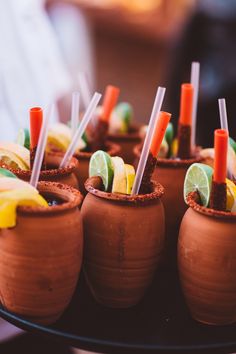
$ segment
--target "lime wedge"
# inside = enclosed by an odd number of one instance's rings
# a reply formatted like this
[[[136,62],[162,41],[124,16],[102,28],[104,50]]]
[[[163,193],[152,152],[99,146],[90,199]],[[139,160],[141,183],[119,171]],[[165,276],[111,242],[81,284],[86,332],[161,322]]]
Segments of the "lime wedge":
[[[102,179],[105,190],[106,191],[110,190],[111,188],[112,181],[113,177],[113,168],[111,158],[107,153],[101,150],[97,150],[91,157],[89,165],[89,177],[96,176],[100,176]]]
[[[0,167],[0,178],[6,177],[17,178],[17,176],[15,174],[8,170]]]
[[[112,187],[112,192],[115,193],[119,193],[126,194],[127,190],[126,174],[125,165],[123,159],[119,157],[111,157],[112,161],[114,173],[114,175]]]
[[[193,163],[188,169],[185,177],[184,186],[184,198],[186,203],[186,198],[189,193],[192,192],[197,191],[199,194],[201,200],[201,204],[204,206],[208,206],[210,197],[213,170],[210,166],[200,163]]]
[[[26,129],[21,128],[18,132],[17,138],[16,139],[16,143],[28,149],[30,149],[30,136],[29,129],[25,128]]]
[[[132,188],[134,183],[135,175],[135,170],[133,166],[128,164],[125,164],[124,167],[125,167],[126,179],[126,185],[127,183],[126,190],[126,194],[131,194]]]
[[[173,125],[171,122],[169,123],[168,124],[165,135],[165,139],[169,146],[171,146],[172,141],[174,136],[174,130]]]
[[[229,143],[230,145],[233,149],[236,154],[236,143],[230,136],[229,138]]]
[[[33,193],[28,188],[24,189],[14,190],[2,192],[0,194],[0,228],[5,228],[14,227],[16,224],[16,212],[17,206],[42,206],[46,207],[49,205],[46,201],[37,191]]]

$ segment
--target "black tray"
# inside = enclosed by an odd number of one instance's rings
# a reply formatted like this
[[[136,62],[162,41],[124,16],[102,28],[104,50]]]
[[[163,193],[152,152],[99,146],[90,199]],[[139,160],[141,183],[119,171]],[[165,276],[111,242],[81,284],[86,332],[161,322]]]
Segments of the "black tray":
[[[171,352],[188,353],[232,353],[236,348],[236,325],[220,327],[202,325],[191,319],[183,299],[180,289],[177,274],[162,272],[156,276],[152,285],[141,303],[133,308],[125,310],[112,310],[99,305],[93,299],[82,276],[72,302],[63,316],[57,323],[51,326],[42,326],[23,319],[7,311],[0,307],[0,316],[18,327],[36,333],[46,335],[78,348],[100,352],[121,354],[126,353],[167,353]]]

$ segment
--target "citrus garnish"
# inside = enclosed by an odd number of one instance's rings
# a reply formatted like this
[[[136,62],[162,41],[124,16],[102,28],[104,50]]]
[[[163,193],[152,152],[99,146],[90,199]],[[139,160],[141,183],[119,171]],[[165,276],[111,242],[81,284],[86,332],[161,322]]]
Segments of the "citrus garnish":
[[[113,177],[113,169],[111,157],[105,152],[101,150],[97,150],[91,157],[89,165],[89,177],[96,176],[100,176],[102,179],[105,190],[106,191],[110,190],[111,188],[112,181]]]
[[[126,179],[126,192],[127,194],[131,194],[132,189],[135,178],[135,170],[133,166],[128,164],[125,164],[124,167],[125,167]]]
[[[126,174],[125,166],[124,162],[122,158],[115,156],[117,157],[112,157],[112,162],[114,174],[112,186],[112,192],[115,193],[119,193],[126,194],[127,189]]]
[[[188,169],[185,177],[184,186],[184,198],[186,203],[186,198],[189,193],[192,192],[197,191],[199,194],[201,202],[202,205],[206,207],[209,203],[211,189],[213,170],[210,166],[200,163],[193,163]]]

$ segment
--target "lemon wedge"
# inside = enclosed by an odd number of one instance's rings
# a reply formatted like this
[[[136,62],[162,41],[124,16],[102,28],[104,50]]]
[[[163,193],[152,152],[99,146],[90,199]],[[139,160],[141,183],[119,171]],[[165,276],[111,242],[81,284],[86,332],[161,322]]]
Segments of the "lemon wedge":
[[[20,145],[15,143],[1,142],[0,145],[0,161],[8,166],[12,168],[19,168],[25,170],[29,170],[30,168],[30,153],[28,149],[23,146]]]
[[[18,206],[41,206],[46,207],[49,205],[46,201],[37,191],[33,193],[27,188],[23,189],[18,189],[9,191],[1,192],[0,195],[0,228],[8,228],[16,226],[16,211]]]
[[[227,192],[227,200],[226,207],[227,211],[230,211],[235,212],[236,210],[236,186],[231,180],[227,179],[226,178]]]
[[[112,186],[112,192],[115,193],[119,193],[126,194],[127,190],[127,186],[126,175],[125,165],[123,159],[119,157],[111,157],[114,174]]]
[[[124,165],[125,169],[126,177],[126,181],[127,185],[126,186],[126,192],[127,194],[131,194],[132,188],[134,183],[135,175],[135,170],[133,166],[128,164],[126,164]]]
[[[37,189],[36,189],[28,183],[24,181],[17,178],[7,177],[1,177],[0,180],[0,192],[5,191],[13,190],[18,189],[27,189],[32,193],[38,193]],[[0,195],[1,197],[1,193]]]

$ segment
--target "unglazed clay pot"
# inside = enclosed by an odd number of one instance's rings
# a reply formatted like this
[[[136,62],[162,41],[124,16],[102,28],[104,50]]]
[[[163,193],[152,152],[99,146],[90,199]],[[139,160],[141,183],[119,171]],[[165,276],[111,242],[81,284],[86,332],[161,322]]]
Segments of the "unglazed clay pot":
[[[134,151],[133,151],[135,146],[141,142],[140,127],[141,126],[135,125],[130,127],[130,131],[127,133],[121,134],[109,134],[108,137],[109,140],[119,145],[121,149],[119,156],[123,158],[126,164],[127,163],[131,164],[133,163],[135,158]]]
[[[59,168],[60,162],[62,161],[63,155],[57,152],[53,153],[47,153],[46,158],[47,170],[42,171],[41,170],[39,180],[47,181],[56,182],[68,185],[74,188],[79,189],[79,184],[77,179],[76,174],[79,169],[79,164],[76,158],[72,158],[68,166],[64,168]],[[19,178],[26,181],[30,181],[31,171],[17,170],[10,170]]]
[[[82,201],[82,196],[80,192],[68,186],[50,182],[39,182],[38,188],[43,197],[63,200],[63,204],[46,208],[40,207],[18,207],[17,212],[17,224],[13,229],[0,229],[0,301],[6,309],[38,323],[47,324],[57,321],[68,305],[74,292],[80,272],[82,260],[83,240],[82,222],[79,207]]]
[[[83,195],[86,195],[87,193],[85,188],[84,185],[85,182],[89,176],[89,162],[93,152],[81,152],[79,153],[74,155],[74,156],[79,162],[79,168],[77,168],[75,172],[78,180],[79,182],[80,190]],[[109,142],[107,142],[105,151],[111,156],[115,156],[120,154],[120,146],[116,144]]]
[[[196,201],[196,193],[190,193],[187,199],[190,207],[185,214],[181,224],[178,245],[178,263],[180,279],[185,299],[193,318],[203,323],[217,325],[224,325],[236,322],[236,213],[225,212],[217,211],[200,206]]]
[[[158,158],[157,162],[157,166],[152,177],[154,181],[161,183],[165,189],[165,193],[162,199],[165,210],[165,218],[166,224],[165,228],[166,232],[164,257],[162,262],[165,267],[176,268],[177,250],[177,243],[180,224],[183,216],[187,208],[187,206],[184,201],[183,194],[183,188],[185,176],[188,169],[191,164],[202,161],[200,157],[196,157],[196,158],[184,160],[162,158]],[[139,159],[141,146],[136,146],[134,150],[135,154]]]
[[[135,305],[140,301],[151,282],[160,260],[164,244],[164,209],[160,199],[163,194],[164,190],[160,184],[154,183],[150,194],[133,196],[103,192],[100,189],[102,185],[100,177],[94,177],[87,180],[85,186],[88,192],[81,209],[85,236],[85,245],[84,270],[87,281],[93,295],[98,302],[106,306],[116,308],[126,308]]]

